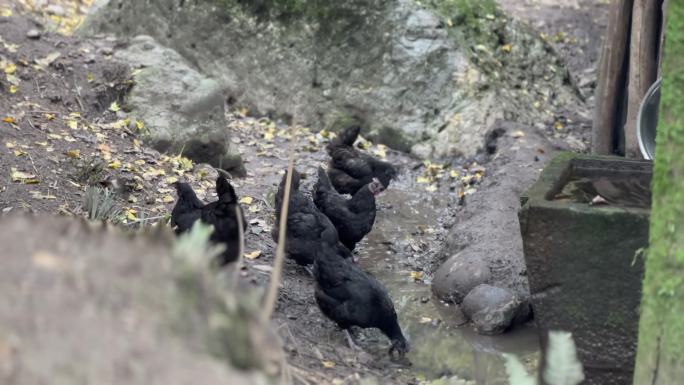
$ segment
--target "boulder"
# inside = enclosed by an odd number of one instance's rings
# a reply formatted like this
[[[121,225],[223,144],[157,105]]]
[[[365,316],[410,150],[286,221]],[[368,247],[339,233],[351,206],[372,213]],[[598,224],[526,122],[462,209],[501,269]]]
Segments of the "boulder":
[[[458,6],[438,10],[426,7],[413,0],[353,0],[341,2],[329,1],[303,5],[302,0],[283,2],[208,1],[178,2],[169,7],[168,0],[129,1],[125,0],[99,0],[81,30],[82,34],[108,32],[122,36],[151,35],[163,45],[176,50],[196,68],[218,80],[232,102],[249,108],[252,114],[291,117],[316,129],[326,128],[342,116],[361,116],[365,123],[364,134],[391,147],[425,157],[473,156],[482,146],[482,138],[497,118],[514,119],[530,123],[554,119],[551,112],[557,104],[582,103],[562,63],[548,43],[532,31],[489,6],[477,6],[467,12],[480,13],[462,18]]]
[[[192,243],[183,249],[174,248],[174,235],[167,229],[150,230],[153,234],[139,235],[71,218],[27,215],[1,218],[0,249],[0,314],[0,383],[9,385],[26,384],[121,384],[140,385],[173,383],[224,384],[269,384],[275,375],[268,368],[283,360],[282,352],[275,339],[272,331],[261,328],[245,310],[248,295],[255,309],[261,297],[252,290],[241,290],[234,309],[227,309],[224,301],[234,292],[220,287],[227,278],[211,274],[205,243]],[[269,334],[271,339],[256,339]],[[234,345],[234,353],[227,348]]]
[[[215,167],[223,168],[237,175],[244,175],[244,169],[240,156],[232,144],[226,123],[222,89],[218,82],[203,75],[191,67],[189,63],[174,50],[160,46],[151,36],[138,36],[130,40],[126,48],[115,51],[114,58],[140,69],[134,72],[135,84],[126,98],[126,103],[132,117],[144,122],[145,131],[141,134],[146,141],[159,151],[183,155],[199,163],[208,163]]]
[[[529,314],[529,305],[521,301],[514,293],[509,290],[486,284],[481,284],[470,291],[464,299],[461,306],[464,313],[472,322],[479,334],[489,335],[502,333],[513,325],[517,321],[524,321]]]
[[[461,303],[465,296],[475,287],[488,281],[491,277],[491,273],[488,265],[480,255],[466,252],[460,252],[450,258],[440,266],[435,275],[434,282],[432,287],[433,291],[440,299],[451,302]]]

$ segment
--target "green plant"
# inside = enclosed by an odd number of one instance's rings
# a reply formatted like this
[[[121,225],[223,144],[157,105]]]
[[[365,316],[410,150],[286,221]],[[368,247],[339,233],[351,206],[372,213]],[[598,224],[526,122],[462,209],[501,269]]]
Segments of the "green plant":
[[[116,205],[115,194],[110,190],[96,186],[92,186],[87,188],[83,205],[83,209],[86,213],[89,220],[101,220],[116,223],[120,222],[122,218],[122,210]]]
[[[96,184],[102,180],[106,165],[105,161],[98,157],[85,157],[74,160],[74,170],[72,174],[73,179],[78,182],[90,185]]]

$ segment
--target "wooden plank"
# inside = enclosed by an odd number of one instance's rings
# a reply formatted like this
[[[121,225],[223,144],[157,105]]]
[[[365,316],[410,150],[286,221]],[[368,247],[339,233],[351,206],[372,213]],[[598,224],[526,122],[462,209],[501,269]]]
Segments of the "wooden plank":
[[[642,158],[638,143],[636,131],[636,123],[640,104],[648,89],[656,79],[658,61],[659,27],[658,23],[659,15],[662,5],[660,0],[634,0],[629,56],[627,115],[624,126],[625,148],[625,156],[631,158]]]
[[[624,89],[626,76],[626,64],[630,33],[631,17],[633,5],[633,0],[613,0],[611,7],[605,39],[603,45],[598,75],[598,85],[595,98],[596,102],[592,130],[592,153],[599,154],[612,154],[615,150],[616,133],[621,117],[617,116]]]

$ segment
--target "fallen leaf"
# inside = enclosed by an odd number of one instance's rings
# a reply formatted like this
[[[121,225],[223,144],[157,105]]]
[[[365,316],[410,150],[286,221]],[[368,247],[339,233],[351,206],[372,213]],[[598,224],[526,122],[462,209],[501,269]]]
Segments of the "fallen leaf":
[[[418,176],[416,180],[417,183],[424,184],[431,183],[431,179],[427,177],[422,176]]]
[[[109,108],[110,111],[115,112],[119,111],[120,109],[120,107],[116,101],[115,101],[113,102],[112,102]]]
[[[258,258],[261,254],[261,251],[259,250],[255,250],[255,251],[248,253],[245,254],[244,257],[251,260]]]
[[[410,276],[413,280],[417,281],[421,281],[423,278],[423,272],[416,271],[412,271],[410,272]]]
[[[562,130],[564,127],[563,123],[559,121],[556,121],[554,124],[554,128],[557,130]]]
[[[12,167],[11,170],[11,178],[12,182],[20,182],[26,184],[37,184],[40,182],[39,181],[35,175],[16,170],[16,168]]]
[[[458,171],[454,170],[450,170],[449,174],[451,178],[455,178],[454,179],[459,177],[460,175],[460,173]]]
[[[165,182],[168,184],[172,184],[178,182],[178,178],[174,176],[170,176],[165,179]]]
[[[87,73],[87,74],[86,78],[89,83],[93,81],[94,81],[94,75],[91,73]]]
[[[133,209],[126,209],[125,211],[125,215],[126,219],[133,221],[135,221],[138,219],[137,214],[137,210]]]
[[[326,360],[322,361],[321,362],[324,368],[330,369],[335,367],[335,363],[332,361],[324,361]]]
[[[65,152],[65,155],[70,158],[76,159],[80,158],[80,150],[78,149],[73,149]]]
[[[1,120],[6,123],[13,124],[15,123],[15,119],[12,117],[6,117]]]
[[[424,189],[428,192],[436,192],[438,189],[436,185],[433,184],[428,186]]]
[[[117,159],[115,159],[109,163],[108,166],[109,168],[113,169],[117,169],[121,168],[121,162]]]
[[[10,94],[15,94],[17,91],[17,86],[15,85],[10,85],[9,90],[8,90]]]
[[[239,201],[239,203],[243,204],[250,205],[252,204],[254,200],[252,197],[248,196],[243,196]]]
[[[167,204],[170,203],[174,202],[176,200],[170,195],[165,195],[164,197],[163,195],[162,201]]]
[[[12,16],[13,13],[11,9],[5,8],[1,9],[0,10],[0,16],[4,17],[8,17]]]
[[[507,53],[511,52],[512,48],[512,45],[510,44],[504,44],[506,45],[502,45],[501,48],[502,51]]]
[[[69,120],[67,121],[67,125],[70,129],[74,130],[77,130],[78,128],[78,122],[75,120]]]
[[[5,144],[6,148],[11,149],[15,147],[17,145],[14,143],[10,142],[6,142]]]
[[[520,138],[525,136],[525,133],[521,130],[517,130],[513,132],[512,131],[511,136],[514,138]]]
[[[430,323],[432,322],[432,318],[428,317],[421,317],[421,319],[419,321],[420,324],[425,324]]]
[[[12,63],[11,63],[4,68],[4,72],[9,75],[14,74],[16,70],[16,64]]]
[[[35,60],[36,64],[37,64],[42,67],[47,67],[51,64],[58,58],[62,55],[61,54],[60,52],[55,51],[49,54],[44,58]]]
[[[14,150],[13,152],[15,156],[20,156],[28,154],[25,151],[21,150]]]

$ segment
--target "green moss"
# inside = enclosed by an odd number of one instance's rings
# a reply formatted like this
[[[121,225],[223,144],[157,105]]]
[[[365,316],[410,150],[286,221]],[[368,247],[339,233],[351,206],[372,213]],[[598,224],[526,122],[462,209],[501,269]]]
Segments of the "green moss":
[[[684,375],[684,291],[684,213],[684,74],[681,69],[684,64],[684,2],[669,2],[668,7],[665,55],[662,69],[663,75],[659,124],[657,134],[657,150],[654,166],[653,189],[653,201],[650,230],[650,245],[646,262],[646,271],[643,287],[635,384],[668,384],[679,383]]]

